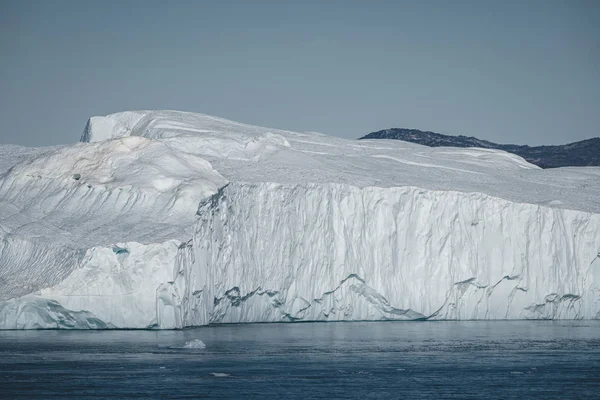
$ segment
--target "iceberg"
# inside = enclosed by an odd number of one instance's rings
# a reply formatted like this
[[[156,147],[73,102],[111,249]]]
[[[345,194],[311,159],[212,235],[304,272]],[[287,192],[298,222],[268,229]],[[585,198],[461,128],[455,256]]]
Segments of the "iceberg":
[[[541,169],[516,156],[499,150],[435,148],[394,140],[348,140],[325,135],[264,128],[199,114],[170,111],[135,111],[90,118],[78,144],[48,148],[0,147],[0,329],[42,329],[179,328],[217,323],[371,320],[480,319],[600,319],[600,167]]]

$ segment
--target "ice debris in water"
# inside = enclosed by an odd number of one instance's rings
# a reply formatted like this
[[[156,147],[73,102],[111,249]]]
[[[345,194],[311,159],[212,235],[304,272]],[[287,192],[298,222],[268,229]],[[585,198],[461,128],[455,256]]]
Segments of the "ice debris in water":
[[[212,372],[211,375],[213,375],[215,377],[229,377],[230,375],[231,374],[224,373]]]
[[[198,339],[194,339],[194,340],[189,341],[184,344],[183,348],[188,349],[202,349],[206,348],[206,346],[202,341]]]

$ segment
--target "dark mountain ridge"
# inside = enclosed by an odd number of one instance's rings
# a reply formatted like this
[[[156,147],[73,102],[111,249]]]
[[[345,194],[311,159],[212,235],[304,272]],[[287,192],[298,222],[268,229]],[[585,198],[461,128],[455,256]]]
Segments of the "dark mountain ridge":
[[[563,145],[537,146],[506,144],[501,144],[462,135],[455,136],[414,129],[394,128],[370,133],[359,139],[389,139],[402,140],[432,147],[477,147],[502,150],[519,155],[529,162],[544,168],[552,168],[568,166],[600,166],[600,137],[597,137]]]

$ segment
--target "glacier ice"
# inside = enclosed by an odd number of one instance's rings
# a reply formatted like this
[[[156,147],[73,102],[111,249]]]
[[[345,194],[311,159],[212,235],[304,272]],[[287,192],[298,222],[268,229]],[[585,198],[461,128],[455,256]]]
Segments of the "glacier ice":
[[[600,260],[597,256],[600,231],[600,215],[511,202],[478,193],[429,191],[418,188],[361,188],[345,185],[232,184],[200,207],[193,246],[193,263],[185,263],[183,298],[182,320],[191,325],[213,322],[274,321],[287,320],[358,320],[439,318],[448,319],[556,318],[595,318],[599,310]],[[212,312],[200,314],[195,311],[211,299],[215,299]],[[200,291],[202,295],[195,299],[189,294]],[[197,271],[207,271],[200,278]]]
[[[78,145],[36,149],[0,145],[0,329],[78,328],[177,328],[215,323],[295,321],[451,319],[600,319],[600,167],[542,170],[507,152],[484,149],[429,148],[399,141],[351,141],[324,135],[263,128],[198,114],[169,111],[135,111],[90,118]]]

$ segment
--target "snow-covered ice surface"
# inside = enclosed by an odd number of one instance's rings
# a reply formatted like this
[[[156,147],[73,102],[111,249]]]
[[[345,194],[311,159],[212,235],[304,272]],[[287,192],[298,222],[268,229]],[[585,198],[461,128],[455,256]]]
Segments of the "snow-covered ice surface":
[[[600,168],[540,169],[517,156],[497,150],[430,148],[397,140],[352,141],[314,133],[300,133],[252,126],[199,114],[170,111],[138,111],[90,118],[79,144],[52,148],[0,147],[0,328],[175,328],[221,322],[418,319],[591,318],[600,318]]]

